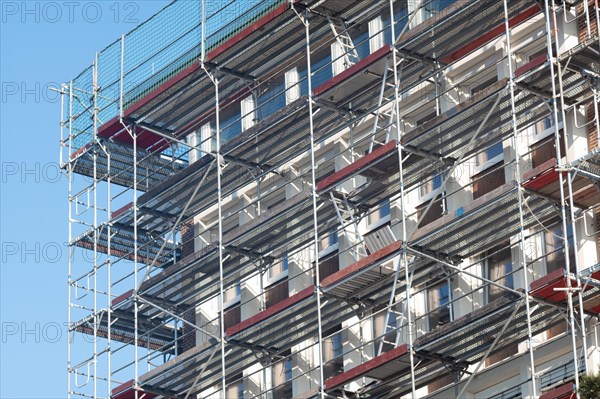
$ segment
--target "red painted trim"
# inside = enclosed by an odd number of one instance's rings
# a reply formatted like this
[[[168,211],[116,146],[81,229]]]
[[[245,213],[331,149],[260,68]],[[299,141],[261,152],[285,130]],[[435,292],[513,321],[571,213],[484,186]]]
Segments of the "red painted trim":
[[[113,389],[112,388],[111,395],[112,396],[113,396],[127,390],[132,389],[132,388],[134,384],[134,380],[133,379],[120,385]]]
[[[544,172],[557,166],[557,162],[556,158],[553,158],[549,160],[528,171],[522,175],[522,181],[526,182],[527,181],[533,178],[534,178]]]
[[[114,306],[119,303],[131,297],[133,293],[133,289],[115,298],[111,301],[111,306]]]
[[[358,170],[362,169],[384,156],[396,151],[396,141],[393,140],[388,143],[378,148],[362,157],[358,160],[323,179],[317,183],[317,191],[321,191],[330,187],[340,182],[344,179],[353,174]]]
[[[531,190],[536,191],[542,189],[550,184],[559,180],[559,174],[554,168],[545,172],[533,179],[527,182],[523,183],[523,187],[527,188]]]
[[[515,78],[517,78],[521,76],[527,72],[539,66],[544,64],[547,60],[547,56],[546,54],[542,54],[536,57],[526,64],[515,70]]]
[[[133,203],[131,202],[127,204],[118,209],[111,213],[111,218],[114,219],[125,212],[133,207]]]
[[[73,159],[77,157],[79,155],[83,153],[89,148],[91,147],[92,143],[90,142],[88,143],[77,150],[70,155],[70,158]]]
[[[391,46],[384,46],[337,75],[313,90],[314,96],[319,96],[348,79],[352,77],[370,65],[391,53]]]
[[[539,399],[564,399],[571,398],[575,397],[575,385],[571,382],[560,386],[540,396]]]
[[[530,284],[530,288],[532,292],[538,290],[543,287],[556,282],[563,279],[565,275],[563,269],[558,269],[545,276],[538,279],[534,281]]]
[[[349,266],[323,279],[321,283],[322,287],[328,287],[349,276],[360,271],[361,270],[377,263],[379,260],[384,259],[401,249],[402,245],[402,241],[397,241],[373,253]]]
[[[244,39],[253,33],[259,30],[278,16],[284,13],[289,7],[287,2],[273,10],[231,38],[207,54],[207,60],[210,61],[219,56]]]
[[[440,59],[441,62],[449,64],[463,57],[497,37],[501,36],[505,31],[505,26],[504,23],[497,26],[488,32],[480,36],[471,42],[456,50],[447,56]],[[541,10],[538,5],[534,5],[509,20],[509,26],[512,27],[517,25],[525,21],[540,12]]]
[[[120,385],[111,391],[111,399],[135,399],[135,392],[138,391],[138,399],[152,399],[158,396],[156,394],[144,391],[140,389],[134,389],[134,379]]]
[[[404,344],[379,356],[355,367],[345,372],[327,379],[325,383],[325,390],[330,390],[350,382],[362,376],[372,370],[407,354],[408,352],[408,344]]]
[[[256,324],[269,318],[303,300],[313,295],[315,291],[314,285],[312,285],[307,288],[295,294],[247,319],[231,327],[226,330],[226,336],[230,337]]]
[[[522,178],[523,181],[522,186],[535,191],[543,188],[554,182],[559,180],[559,175],[556,170],[557,162],[555,158],[552,158],[533,169],[525,173]]]

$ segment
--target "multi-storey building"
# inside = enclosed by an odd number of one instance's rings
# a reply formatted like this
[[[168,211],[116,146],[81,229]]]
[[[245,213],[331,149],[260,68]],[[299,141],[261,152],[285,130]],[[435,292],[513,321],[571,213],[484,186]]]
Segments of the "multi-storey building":
[[[158,14],[99,53],[91,66],[62,88],[61,163],[69,179],[69,397],[117,398],[425,398],[564,398],[574,396],[580,375],[599,370],[599,201],[600,159],[598,154],[600,69],[597,0],[512,0],[308,0],[182,1],[172,2]]]

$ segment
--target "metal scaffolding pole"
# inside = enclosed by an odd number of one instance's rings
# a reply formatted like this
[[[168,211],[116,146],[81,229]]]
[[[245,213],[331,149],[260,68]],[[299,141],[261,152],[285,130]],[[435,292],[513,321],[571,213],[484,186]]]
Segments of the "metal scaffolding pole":
[[[535,361],[531,323],[531,314],[529,290],[529,280],[527,262],[525,258],[525,239],[523,211],[523,191],[520,185],[517,194],[519,213],[519,261],[521,262],[523,270],[523,279],[525,287],[525,303],[527,319],[527,344],[529,355],[531,382],[531,390],[533,398],[537,398],[537,390]],[[521,179],[520,160],[519,144],[517,140],[518,134],[518,127],[516,114],[515,95],[514,69],[512,57],[511,35],[512,31],[510,27],[509,21],[507,0],[504,0],[504,23],[506,43],[506,49],[508,64],[509,82],[511,105],[511,112],[512,132],[511,139],[515,153],[515,180],[520,183]]]
[[[559,114],[557,98],[558,96],[555,77],[556,77],[555,67],[558,67],[560,72],[558,34],[554,0],[545,0],[546,45],[548,58],[550,61],[550,67],[552,86],[552,111],[554,126],[554,136],[557,160],[560,164],[562,156],[560,146]],[[574,378],[576,395],[579,399],[578,386],[579,388],[579,360],[577,354],[577,348],[575,328],[575,319],[573,305],[571,278],[566,279],[570,331],[572,346],[575,378]],[[561,214],[563,248],[565,255],[565,269],[568,274],[570,271],[569,248],[567,225],[566,201],[564,189],[564,178],[563,173],[559,173],[560,204]],[[555,41],[555,48],[553,49],[552,37]],[[563,119],[563,130],[566,123]],[[553,53],[556,49],[556,55]]]
[[[402,241],[404,247],[401,254],[401,261],[404,267],[405,289],[405,295],[407,303],[406,312],[408,335],[408,347],[411,375],[411,398],[415,399],[416,391],[415,364],[413,345],[413,321],[411,311],[411,285],[406,244],[409,238],[406,225],[407,221],[406,214],[406,210],[407,200],[404,183],[404,178],[403,155],[402,146],[398,144],[397,149],[399,168],[400,200],[401,206]],[[400,100],[400,77],[398,71],[398,67],[404,60],[398,60],[398,51],[396,43],[398,43],[400,38],[408,27],[410,22],[406,24],[400,34],[396,38],[394,14],[393,0],[389,0],[391,36],[394,43],[392,47],[392,63],[394,83],[394,100],[393,104],[396,121],[396,136],[399,144],[402,133],[401,131],[400,108],[399,104]],[[418,14],[419,6],[414,12],[410,19],[411,21]]]
[[[71,366],[72,336],[75,333],[70,331],[71,327],[72,297],[72,272],[74,251],[72,242],[73,236],[73,203],[72,199],[73,189],[73,177],[74,179],[73,167],[70,158],[72,152],[73,140],[73,120],[72,116],[73,112],[73,81],[70,80],[68,94],[69,92],[68,131],[68,161],[66,165],[67,170],[68,188],[68,274],[67,278],[68,286],[68,293],[67,336],[67,364],[68,376],[67,399],[71,399]]]
[[[323,361],[323,339],[321,306],[322,298],[319,258],[319,249],[317,192],[316,167],[315,155],[316,149],[315,144],[314,119],[314,103],[312,83],[311,53],[310,40],[310,20],[306,12],[303,18],[298,14],[305,26],[306,40],[307,75],[308,91],[309,123],[310,140],[311,176],[311,189],[313,220],[313,237],[315,273],[315,285],[317,304],[317,316],[318,330],[317,347],[319,375],[319,395],[321,399],[325,399],[325,385]]]

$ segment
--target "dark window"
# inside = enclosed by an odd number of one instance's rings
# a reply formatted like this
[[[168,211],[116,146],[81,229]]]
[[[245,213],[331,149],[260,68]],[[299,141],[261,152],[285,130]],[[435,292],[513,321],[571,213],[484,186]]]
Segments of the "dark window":
[[[492,281],[509,288],[514,288],[512,269],[512,265],[511,250],[508,243],[488,251],[489,256],[487,258],[487,278]],[[488,285],[487,296],[488,303],[493,301],[503,296],[507,291],[495,285]]]
[[[531,149],[532,167],[534,168],[553,158],[557,157],[554,134],[540,141],[532,146]],[[560,144],[561,156],[565,156],[566,152],[565,147],[563,131],[561,129],[560,134]]]
[[[274,285],[269,287],[266,291],[265,295],[266,299],[265,298],[266,303],[265,304],[267,308],[268,308],[280,302],[285,299],[289,296],[288,280],[287,278],[282,281],[277,283]]]
[[[241,322],[241,308],[239,303],[237,303],[237,304],[233,306],[226,309],[225,308],[224,319],[225,329],[227,329]]]
[[[338,251],[329,254],[322,259],[319,260],[319,273],[320,281],[333,274],[339,271],[339,260]]]
[[[344,372],[343,357],[343,337],[342,326],[340,324],[322,333],[324,337],[328,337],[323,340],[324,376],[326,379]]]
[[[505,184],[505,177],[503,165],[503,161],[497,164],[472,177],[473,183],[473,198],[474,200],[482,196]]]
[[[443,325],[450,322],[450,288],[448,282],[443,282],[428,288],[428,306],[429,314],[428,312],[430,330],[432,330],[439,326]]]
[[[565,255],[562,224],[558,223],[544,231],[544,235],[546,267],[546,272],[548,274],[558,269],[564,269],[566,266],[566,259]],[[569,263],[571,272],[575,272],[575,255],[573,239],[573,234],[570,222],[567,226],[567,237],[569,249]]]
[[[441,217],[443,212],[442,199],[438,197],[433,203],[425,216],[421,222],[419,226],[420,227],[424,226],[436,220]],[[417,207],[417,216],[419,220],[420,220],[430,202],[428,201]]]

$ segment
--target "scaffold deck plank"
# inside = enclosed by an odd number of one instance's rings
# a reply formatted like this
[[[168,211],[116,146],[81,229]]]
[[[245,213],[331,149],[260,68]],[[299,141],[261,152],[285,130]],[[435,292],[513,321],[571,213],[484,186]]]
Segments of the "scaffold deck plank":
[[[435,253],[444,254],[451,257],[467,257],[487,249],[489,246],[507,239],[518,232],[519,211],[518,200],[519,190],[516,181],[511,181],[485,194],[463,207],[459,208],[416,230],[408,242],[409,246],[429,249]],[[527,196],[525,200],[529,211],[524,216],[525,229],[556,215],[556,211],[549,200],[535,196]]]

